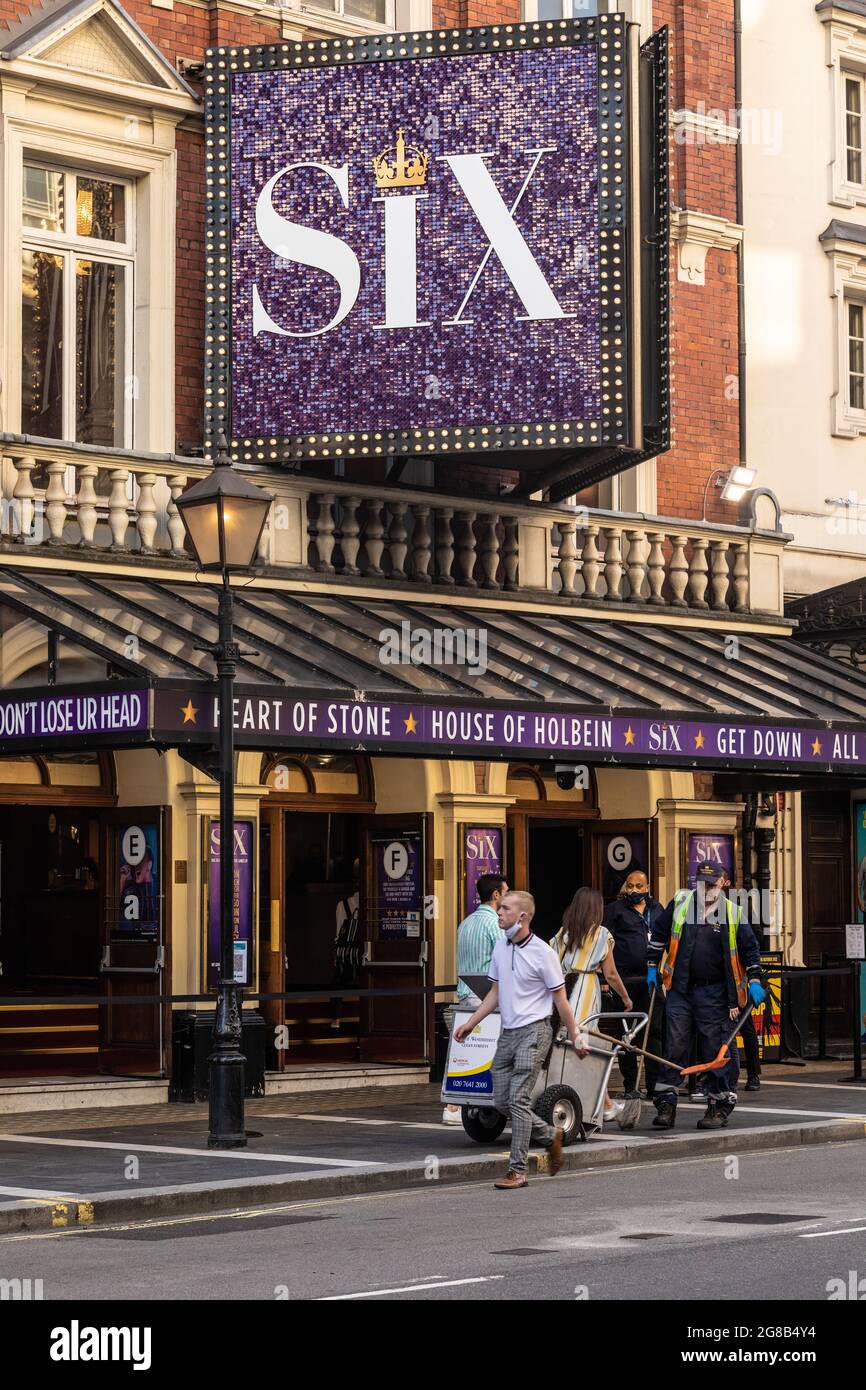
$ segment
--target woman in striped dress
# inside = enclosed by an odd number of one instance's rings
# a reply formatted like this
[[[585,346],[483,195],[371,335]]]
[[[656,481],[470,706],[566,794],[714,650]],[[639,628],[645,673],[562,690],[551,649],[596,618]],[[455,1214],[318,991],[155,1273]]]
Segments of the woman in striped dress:
[[[578,976],[569,1000],[580,1030],[589,1017],[601,1011],[601,991],[599,970],[621,999],[625,1010],[632,1009],[632,1002],[614,963],[612,935],[603,925],[604,901],[601,892],[583,886],[577,892],[563,916],[561,928],[550,944],[556,950],[565,973],[576,972]],[[614,1120],[622,1106],[605,1095],[604,1120]],[[593,1027],[598,1030],[598,1020]]]

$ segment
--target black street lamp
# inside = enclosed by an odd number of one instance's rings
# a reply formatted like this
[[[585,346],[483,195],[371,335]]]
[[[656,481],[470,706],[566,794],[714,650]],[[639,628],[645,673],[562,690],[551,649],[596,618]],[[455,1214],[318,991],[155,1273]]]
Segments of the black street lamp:
[[[201,571],[222,574],[223,583],[219,593],[217,645],[213,648],[219,682],[220,843],[220,974],[212,1053],[209,1058],[209,1147],[226,1149],[245,1146],[244,1103],[244,1058],[241,1046],[241,987],[234,981],[234,775],[233,686],[240,649],[233,637],[233,600],[229,575],[251,569],[272,500],[264,491],[233,471],[225,437],[220,436],[212,472],[179,497],[176,504]]]

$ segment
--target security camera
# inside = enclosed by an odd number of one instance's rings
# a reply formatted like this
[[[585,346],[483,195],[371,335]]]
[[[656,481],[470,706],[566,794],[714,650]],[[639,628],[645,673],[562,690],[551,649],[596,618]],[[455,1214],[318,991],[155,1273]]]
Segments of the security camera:
[[[555,769],[556,781],[559,788],[563,790],[573,790],[575,786],[578,776],[578,767],[566,764],[556,764]]]

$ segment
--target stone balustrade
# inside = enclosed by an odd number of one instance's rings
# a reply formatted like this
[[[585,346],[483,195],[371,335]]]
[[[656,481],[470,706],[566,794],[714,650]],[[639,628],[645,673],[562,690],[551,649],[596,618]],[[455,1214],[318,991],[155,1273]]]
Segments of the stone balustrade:
[[[260,562],[283,572],[412,586],[453,587],[488,595],[498,592],[559,596],[572,602],[726,614],[780,615],[783,610],[782,562],[786,536],[768,531],[590,509],[448,496],[407,487],[325,481],[289,473],[244,470],[275,498],[259,547]],[[158,456],[0,444],[4,543],[189,559],[176,500],[209,467],[203,460]]]

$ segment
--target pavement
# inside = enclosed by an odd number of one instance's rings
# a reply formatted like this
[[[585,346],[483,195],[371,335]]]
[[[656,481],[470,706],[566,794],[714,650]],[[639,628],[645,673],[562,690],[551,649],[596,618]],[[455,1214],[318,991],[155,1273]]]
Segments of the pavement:
[[[490,1180],[506,1167],[508,1134],[493,1144],[477,1145],[460,1128],[442,1126],[438,1085],[261,1098],[246,1103],[247,1149],[224,1152],[207,1150],[207,1106],[179,1104],[11,1115],[0,1118],[0,1232],[57,1229],[254,1208],[264,1203],[304,1201]],[[866,1087],[843,1084],[839,1079],[851,1068],[837,1061],[811,1064],[805,1068],[766,1065],[761,1092],[742,1095],[728,1129],[708,1134],[694,1129],[704,1107],[681,1101],[676,1130],[661,1134],[649,1127],[654,1111],[645,1104],[640,1127],[628,1133],[609,1123],[603,1135],[565,1150],[564,1172],[591,1171],[601,1168],[846,1142],[866,1143]],[[534,1172],[544,1173],[547,1155],[540,1151],[531,1162]]]
[[[42,1281],[36,1297],[49,1301],[109,1300],[118,1311],[140,1301],[252,1300],[411,1301],[667,1301],[664,1311],[645,1319],[646,1335],[635,1340],[635,1315],[623,1309],[610,1325],[576,1310],[577,1324],[631,1377],[680,1359],[689,1349],[723,1351],[737,1338],[767,1357],[817,1352],[819,1369],[830,1370],[834,1345],[844,1351],[848,1375],[856,1359],[862,1327],[855,1307],[823,1318],[815,1303],[866,1296],[866,1197],[863,1190],[863,1144],[846,1142],[739,1154],[736,1130],[726,1154],[691,1156],[686,1143],[671,1147],[669,1158],[532,1179],[520,1192],[496,1192],[488,1180],[258,1206],[239,1210],[0,1234],[0,1280]],[[155,1353],[177,1359],[178,1329],[155,1335]],[[773,1300],[807,1300],[801,1312]],[[220,1341],[220,1357],[230,1353],[231,1336]],[[617,1333],[628,1327],[632,1342],[616,1342]],[[142,1312],[134,1319],[149,1324],[154,1315]]]

